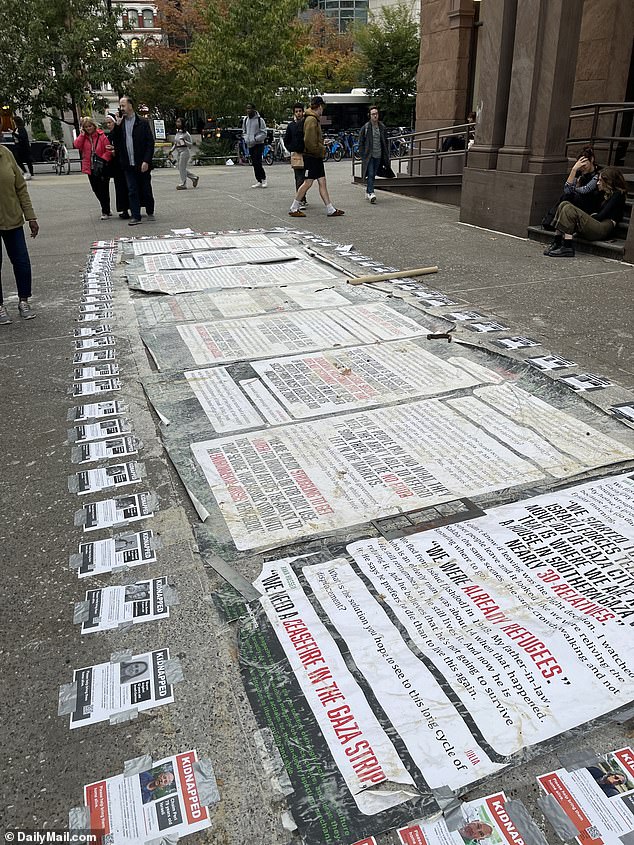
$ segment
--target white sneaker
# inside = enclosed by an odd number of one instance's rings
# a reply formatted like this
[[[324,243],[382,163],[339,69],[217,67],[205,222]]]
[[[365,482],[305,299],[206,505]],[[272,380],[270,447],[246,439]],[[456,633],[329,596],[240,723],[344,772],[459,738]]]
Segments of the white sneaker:
[[[371,201],[371,197],[372,195],[368,193],[365,194],[365,199],[369,201]]]
[[[250,187],[254,189],[255,189],[264,187],[263,186],[263,184],[259,182],[257,182]]]
[[[263,180],[261,184],[261,188],[267,188],[267,180]]]
[[[377,200],[377,198],[376,196],[373,192],[369,197],[371,204],[375,204]]]

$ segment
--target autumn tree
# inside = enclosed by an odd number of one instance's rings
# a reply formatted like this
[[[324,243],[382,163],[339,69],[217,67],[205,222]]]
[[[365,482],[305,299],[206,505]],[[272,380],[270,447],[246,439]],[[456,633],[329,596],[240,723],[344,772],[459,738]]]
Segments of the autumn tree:
[[[420,41],[417,24],[414,20],[409,6],[400,3],[395,6],[386,6],[366,25],[355,29],[355,36],[364,67],[363,74],[367,90],[380,109],[385,123],[409,125],[415,101],[416,85],[416,73],[419,61]]]
[[[347,91],[359,84],[361,65],[360,59],[354,50],[354,39],[350,32],[340,33],[334,20],[326,16],[323,11],[317,11],[311,14],[304,38],[307,53],[304,63],[304,72],[310,92],[340,92]]]

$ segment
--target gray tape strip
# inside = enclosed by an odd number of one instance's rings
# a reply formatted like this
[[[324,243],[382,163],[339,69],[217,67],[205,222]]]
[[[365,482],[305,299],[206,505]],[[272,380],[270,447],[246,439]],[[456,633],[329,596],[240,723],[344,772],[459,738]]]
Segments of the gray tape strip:
[[[540,795],[537,800],[538,805],[552,826],[559,838],[563,841],[574,839],[578,834],[578,830],[552,795]]]
[[[261,593],[234,567],[230,564],[222,560],[219,556],[209,553],[205,553],[202,555],[204,564],[208,564],[232,586],[240,593],[247,602],[259,600]]]
[[[147,754],[138,757],[129,759],[124,762],[124,766],[123,773],[124,777],[129,777],[140,774],[141,772],[149,770],[153,768],[153,761],[151,755]]]
[[[87,621],[89,617],[90,606],[90,602],[86,600],[75,603],[74,607],[73,620],[73,624],[78,624]]]
[[[83,560],[83,556],[77,553],[75,553],[70,555],[69,560],[69,568],[72,570],[76,570],[80,568],[82,564]]]
[[[254,732],[255,743],[261,758],[265,774],[269,777],[275,794],[286,796],[292,794],[294,790],[280,753],[273,739],[272,731],[267,727]]]
[[[130,660],[133,655],[132,649],[129,649],[124,651],[112,653],[110,659],[111,664],[124,662]]]
[[[211,761],[207,758],[203,758],[193,764],[193,768],[200,802],[203,806],[212,806],[220,801],[220,796]]]
[[[60,686],[58,698],[58,716],[71,715],[77,709],[77,702],[78,686],[76,681]]]
[[[620,836],[619,838],[622,845],[634,845],[634,832],[629,832],[625,834]]]
[[[180,600],[178,594],[178,593],[174,587],[166,583],[163,587],[163,597],[165,605],[171,607],[179,604]]]
[[[462,810],[462,803],[451,788],[445,785],[431,791],[442,812],[450,833],[456,831],[464,825],[464,816]]]
[[[524,840],[525,845],[550,845],[544,835],[531,816],[522,801],[515,799],[510,799],[505,802],[504,807],[510,819]]]
[[[74,513],[74,527],[82,527],[86,524],[87,514],[86,510],[82,508],[82,509]]]
[[[184,675],[179,658],[175,657],[164,662],[165,676],[167,683],[171,685],[184,681]]]
[[[126,620],[119,623],[116,630],[122,633],[132,628],[134,624],[132,620]]]
[[[293,832],[297,830],[297,825],[295,822],[293,817],[289,811],[284,811],[281,816],[281,822],[284,829],[288,831]]]
[[[170,832],[172,833],[166,833],[154,839],[146,841],[145,845],[176,845],[179,839],[178,833]]]
[[[609,719],[619,724],[622,724],[634,718],[634,705],[626,709],[622,709],[614,713],[610,714]]]
[[[593,749],[587,746],[564,749],[557,750],[557,756],[562,766],[569,771],[573,771],[596,763],[598,755]]]
[[[90,812],[88,806],[82,806],[69,809],[68,820],[69,830],[74,831],[80,831],[84,830],[88,831],[90,828]]]
[[[138,708],[135,707],[128,710],[111,714],[109,718],[109,724],[114,725],[121,724],[135,720],[138,718]]]

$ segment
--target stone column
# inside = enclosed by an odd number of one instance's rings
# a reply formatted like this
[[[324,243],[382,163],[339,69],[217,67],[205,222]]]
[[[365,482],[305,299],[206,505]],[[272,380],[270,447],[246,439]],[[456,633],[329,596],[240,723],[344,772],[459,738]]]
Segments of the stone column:
[[[522,0],[517,4],[510,79],[502,40],[498,37],[488,40],[493,53],[496,44],[501,45],[497,57],[493,56],[488,85],[483,91],[484,120],[476,134],[476,145],[469,154],[468,165],[464,170],[460,220],[525,237],[529,225],[537,223],[559,194],[568,169],[565,154],[565,143],[573,88],[583,0]],[[500,22],[506,3],[502,0],[488,0],[482,26],[487,26],[491,15],[493,34],[504,27]],[[505,79],[508,83],[503,147],[496,147],[503,121]],[[486,121],[487,102],[493,106],[492,127]],[[495,101],[492,89],[499,95]]]

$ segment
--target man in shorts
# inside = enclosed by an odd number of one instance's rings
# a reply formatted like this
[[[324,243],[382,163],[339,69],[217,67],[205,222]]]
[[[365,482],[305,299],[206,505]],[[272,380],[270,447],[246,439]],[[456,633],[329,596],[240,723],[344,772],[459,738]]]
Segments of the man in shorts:
[[[307,216],[301,208],[307,192],[316,179],[318,183],[319,194],[326,208],[327,217],[338,217],[343,216],[345,212],[336,208],[331,202],[327,188],[324,166],[324,158],[325,150],[321,128],[320,119],[324,109],[324,101],[322,97],[316,96],[311,99],[310,108],[305,110],[304,123],[304,165],[306,169],[306,179],[298,190],[289,212],[290,217],[303,217]]]

